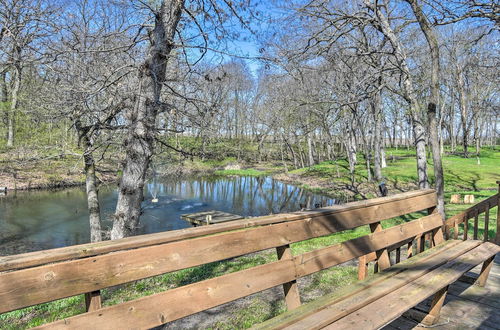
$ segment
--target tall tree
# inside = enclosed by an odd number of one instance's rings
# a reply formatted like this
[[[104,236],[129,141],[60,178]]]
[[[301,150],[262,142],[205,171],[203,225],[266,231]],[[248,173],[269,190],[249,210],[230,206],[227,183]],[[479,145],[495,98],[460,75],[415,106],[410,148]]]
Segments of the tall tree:
[[[164,106],[160,96],[165,81],[167,65],[174,46],[174,37],[181,16],[184,0],[163,0],[157,8],[150,7],[154,17],[154,26],[149,35],[149,45],[146,57],[138,72],[138,93],[136,97],[135,104],[126,114],[129,125],[126,139],[124,144],[126,157],[124,161],[122,174],[119,185],[119,192],[110,239],[116,239],[131,235],[136,232],[139,222],[143,197],[143,190],[149,165],[154,151],[156,120],[158,114]]]
[[[430,96],[428,106],[428,128],[433,158],[435,185],[438,199],[437,208],[444,221],[445,217],[444,200],[444,178],[443,171],[436,119],[436,110],[438,106],[440,98],[440,61],[439,46],[436,34],[433,28],[424,13],[417,0],[406,0],[410,5],[422,31],[427,41],[430,50],[431,64]]]

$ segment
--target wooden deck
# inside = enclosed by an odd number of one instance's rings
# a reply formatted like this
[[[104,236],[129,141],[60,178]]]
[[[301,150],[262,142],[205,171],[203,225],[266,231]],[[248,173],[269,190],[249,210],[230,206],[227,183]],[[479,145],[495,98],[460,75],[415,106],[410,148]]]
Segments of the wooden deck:
[[[445,330],[458,329],[500,329],[500,255],[497,255],[493,264],[487,284],[484,288],[459,281],[451,285],[441,312],[441,317],[437,324],[431,327],[433,329]],[[419,311],[424,312],[429,310],[430,303],[430,299],[421,303],[411,311],[383,328],[384,330],[403,329],[429,329],[429,327],[422,326],[407,314],[413,314],[413,317],[418,317]],[[475,277],[479,273],[480,265],[467,274]]]
[[[243,219],[244,217],[242,216],[220,211],[214,210],[209,211],[199,212],[198,213],[182,214],[181,217],[184,220],[190,222],[195,226],[223,223],[226,222]]]

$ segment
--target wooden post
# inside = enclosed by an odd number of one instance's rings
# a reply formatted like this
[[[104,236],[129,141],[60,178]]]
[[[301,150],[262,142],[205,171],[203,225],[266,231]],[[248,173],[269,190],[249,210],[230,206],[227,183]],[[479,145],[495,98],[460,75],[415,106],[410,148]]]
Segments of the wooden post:
[[[358,258],[359,263],[358,268],[358,280],[362,280],[366,278],[368,274],[367,260],[366,255],[364,255]]]
[[[286,305],[288,310],[293,310],[301,305],[300,296],[296,280],[285,283],[283,285],[284,292]],[[276,247],[277,252],[278,260],[292,259],[292,255],[290,245],[287,245]]]
[[[448,286],[447,286],[437,292],[434,296],[431,305],[428,315],[420,322],[425,325],[430,326],[434,324],[439,320],[440,312],[446,296],[448,290]]]
[[[492,256],[492,257],[484,261],[481,269],[480,274],[475,283],[479,286],[484,287],[488,278],[490,271],[492,267],[495,256]]]
[[[413,255],[413,241],[410,241],[407,246],[407,257],[408,259],[412,257]]]
[[[496,236],[495,240],[496,244],[500,245],[500,181],[495,182],[499,185],[498,189],[497,202],[497,217],[496,222],[497,220],[496,232]]]
[[[479,217],[479,213],[477,210],[474,219],[474,226],[473,239],[476,240],[478,239],[478,235]]]
[[[486,242],[488,241],[489,237],[489,216],[490,210],[489,205],[490,204],[486,205],[485,218],[484,230],[483,241]]]
[[[468,216],[467,217],[464,221],[464,232],[463,239],[464,241],[468,239],[468,225],[469,221]]]
[[[383,249],[376,252],[377,259],[375,268],[376,267],[378,271],[380,271],[390,267],[391,265],[389,257],[388,250],[387,249]],[[382,226],[380,222],[377,222],[369,225],[372,233],[379,232],[383,230]]]
[[[94,291],[87,293],[85,293],[85,299],[86,311],[89,312],[94,311],[101,308],[101,299],[100,290],[96,290],[98,291]]]

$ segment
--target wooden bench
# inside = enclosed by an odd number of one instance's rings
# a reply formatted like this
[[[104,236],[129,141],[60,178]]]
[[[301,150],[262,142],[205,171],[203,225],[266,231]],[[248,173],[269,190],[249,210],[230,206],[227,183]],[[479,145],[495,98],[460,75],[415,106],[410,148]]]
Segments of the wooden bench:
[[[63,248],[11,256],[0,257],[0,313],[85,293],[87,312],[43,325],[38,328],[122,329],[155,327],[276,286],[283,286],[286,304],[289,311],[257,326],[261,328],[321,328],[325,327],[366,329],[380,327],[431,295],[436,295],[425,322],[431,323],[437,319],[448,286],[478,264],[484,263],[478,283],[484,286],[494,255],[500,251],[499,246],[490,242],[449,240],[444,242],[441,217],[435,212],[436,196],[434,190],[420,190],[392,196],[314,210],[239,220],[226,223]],[[100,293],[102,289],[166,273],[240,256],[268,249],[276,249],[277,257],[276,261],[111,306],[102,307]],[[301,306],[297,279],[360,257],[360,274],[364,274],[366,262],[375,258],[380,272],[354,285]],[[373,233],[340,243],[297,255],[292,255],[290,244],[356,228],[368,225]],[[431,214],[388,228],[383,228],[381,221],[419,211],[425,211]],[[411,258],[399,262],[406,247],[410,247]],[[390,253],[396,254],[391,262]]]

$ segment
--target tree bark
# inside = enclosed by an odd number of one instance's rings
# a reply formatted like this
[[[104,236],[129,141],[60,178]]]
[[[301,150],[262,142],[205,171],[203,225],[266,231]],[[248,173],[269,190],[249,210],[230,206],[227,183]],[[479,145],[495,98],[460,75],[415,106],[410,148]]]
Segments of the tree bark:
[[[8,116],[8,128],[7,147],[14,147],[15,131],[15,122],[18,105],[20,87],[21,85],[21,79],[22,69],[19,63],[14,64],[14,81],[13,86],[11,92],[11,99],[10,110]]]
[[[174,46],[173,40],[177,26],[181,16],[183,0],[163,0],[159,9],[155,14],[155,25],[150,34],[150,44],[148,54],[145,61],[139,69],[139,93],[134,106],[128,113],[129,126],[125,146],[126,158],[124,162],[122,176],[120,181],[118,198],[111,235],[111,240],[129,236],[135,233],[138,227],[141,211],[141,203],[143,199],[143,190],[146,178],[146,173],[149,166],[154,149],[154,141],[156,118],[161,106],[160,96],[166,73],[168,57]]]
[[[466,158],[468,158],[468,137],[469,131],[468,133],[467,116],[468,118],[467,104],[464,85],[464,80],[463,73],[462,69],[457,68],[457,84],[459,96],[460,115],[461,117],[462,133],[463,133],[462,137],[464,156]],[[458,63],[457,66],[458,68]]]
[[[407,56],[399,40],[389,23],[388,19],[378,6],[377,2],[373,3],[369,0],[364,0],[365,5],[372,10],[373,10],[380,24],[376,26],[387,38],[390,42],[394,50],[394,55],[398,62],[401,72],[401,78],[404,90],[405,98],[409,105],[412,119],[412,125],[416,150],[418,185],[420,189],[428,188],[427,167],[426,163],[425,140],[425,129],[420,117],[421,113],[409,68],[407,62]]]
[[[425,36],[430,49],[431,61],[431,72],[430,95],[428,106],[428,117],[429,135],[432,153],[434,170],[435,183],[435,187],[437,195],[437,208],[442,217],[443,221],[445,220],[444,199],[444,179],[438,135],[438,130],[436,120],[436,111],[439,100],[440,93],[439,88],[440,61],[439,54],[439,45],[433,29],[421,9],[416,0],[405,0],[410,3],[419,25]]]
[[[374,177],[377,182],[382,181],[382,151],[383,145],[381,127],[382,116],[381,111],[381,98],[380,91],[377,91],[376,95],[374,96],[372,104],[372,108],[374,119],[375,126],[374,133]]]
[[[90,234],[91,242],[97,242],[102,241],[101,219],[100,214],[100,207],[98,197],[98,186],[95,171],[95,163],[92,152],[92,143],[89,138],[88,134],[89,128],[87,127],[82,127],[80,120],[78,118],[75,122],[75,127],[78,133],[80,142],[83,142],[84,148],[83,159],[84,157],[84,167],[86,178],[86,187],[87,201],[89,214]]]
[[[9,116],[8,105],[7,107],[8,97],[8,91],[6,77],[6,73],[5,71],[1,73],[0,78],[0,107],[3,113],[2,115],[3,117],[2,119],[5,125],[7,125]],[[5,136],[6,140],[8,139],[7,133]]]

